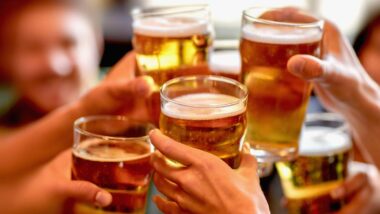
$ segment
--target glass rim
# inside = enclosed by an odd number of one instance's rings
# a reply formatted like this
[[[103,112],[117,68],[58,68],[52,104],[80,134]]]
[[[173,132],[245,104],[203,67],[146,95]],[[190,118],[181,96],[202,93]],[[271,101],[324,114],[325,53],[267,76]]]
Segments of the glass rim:
[[[99,120],[103,120],[122,121],[131,121],[132,123],[139,124],[143,124],[147,126],[149,131],[154,129],[156,128],[152,123],[136,120],[125,116],[119,115],[93,115],[91,116],[84,116],[79,118],[74,121],[74,132],[90,137],[96,138],[104,140],[120,141],[133,140],[141,140],[145,141],[145,140],[149,139],[149,133],[143,136],[137,137],[119,137],[107,135],[97,134],[90,131],[88,131],[80,127],[82,124]]]
[[[263,10],[273,10],[284,9],[280,7],[250,7],[250,8],[243,10],[243,18],[248,18],[249,20],[268,25],[274,25],[288,27],[310,28],[318,27],[323,28],[324,22],[324,20],[318,16],[312,13],[306,15],[316,19],[316,21],[303,23],[291,22],[284,22],[269,20],[253,16],[254,15],[249,14],[250,11]]]
[[[148,17],[162,16],[167,15],[171,15],[184,13],[188,13],[202,11],[204,10],[209,11],[209,7],[210,8],[208,4],[185,4],[183,5],[162,6],[161,6],[142,8],[138,8],[134,9],[131,11],[131,15],[133,19]]]
[[[181,106],[195,108],[220,108],[233,106],[238,104],[243,103],[247,100],[248,96],[248,91],[247,87],[243,84],[235,80],[226,77],[213,75],[194,75],[190,76],[186,76],[174,78],[166,82],[161,86],[160,91],[160,97],[164,99],[166,102],[170,102]],[[207,105],[208,106],[202,105],[194,105],[176,101],[173,99],[168,97],[164,94],[164,90],[165,90],[171,85],[179,82],[192,81],[200,80],[204,80],[205,79],[214,80],[230,84],[235,86],[241,90],[244,94],[244,96],[236,101],[230,102],[225,104]]]

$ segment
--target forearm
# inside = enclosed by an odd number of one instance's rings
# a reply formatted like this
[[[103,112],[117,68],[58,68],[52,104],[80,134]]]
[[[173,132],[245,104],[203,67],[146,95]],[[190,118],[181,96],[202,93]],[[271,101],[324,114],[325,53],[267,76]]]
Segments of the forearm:
[[[81,115],[74,104],[60,108],[57,110],[40,120],[0,140],[0,156],[2,160],[0,166],[0,178],[4,178],[26,172],[48,161],[64,149],[70,147],[72,144],[73,121]]]
[[[366,88],[360,88],[357,96],[356,105],[355,107],[345,112],[344,115],[348,122],[351,128],[353,137],[359,148],[365,157],[364,157],[367,161],[372,162],[380,169],[380,154],[379,156],[380,148],[380,88],[376,85],[369,84],[364,87]]]

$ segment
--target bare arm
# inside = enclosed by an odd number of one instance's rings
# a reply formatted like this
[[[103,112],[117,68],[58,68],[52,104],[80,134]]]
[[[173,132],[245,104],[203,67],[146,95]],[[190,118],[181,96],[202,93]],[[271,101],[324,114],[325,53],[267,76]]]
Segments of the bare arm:
[[[292,57],[288,63],[288,69],[294,74],[300,77],[313,82],[319,97],[324,105],[329,109],[333,111],[338,112],[344,116],[349,124],[355,141],[367,161],[374,164],[380,169],[380,155],[377,154],[380,150],[380,88],[368,75],[361,65],[350,44],[333,24],[326,22],[323,44],[324,56],[322,60],[310,56],[300,55]]]
[[[73,142],[73,122],[79,117],[87,115],[102,114],[122,114],[148,120],[145,105],[145,99],[150,95],[153,82],[150,78],[144,77],[131,80],[122,80],[104,83],[100,85],[92,90],[78,101],[70,105],[62,107],[40,120],[0,140],[0,156],[2,160],[0,163],[0,178],[10,177],[17,174],[26,172],[34,168],[51,159],[61,151],[71,146]]]

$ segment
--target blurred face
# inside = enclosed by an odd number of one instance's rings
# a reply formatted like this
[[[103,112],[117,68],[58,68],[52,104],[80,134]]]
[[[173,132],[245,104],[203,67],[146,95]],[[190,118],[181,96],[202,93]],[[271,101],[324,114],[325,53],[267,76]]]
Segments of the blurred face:
[[[360,53],[359,57],[361,62],[368,73],[372,78],[373,79],[380,85],[380,26],[376,27],[378,28],[375,28],[365,46]]]
[[[96,80],[99,57],[95,33],[87,19],[78,12],[62,6],[39,6],[37,7],[28,9],[20,15],[13,25],[12,44],[9,53],[9,68],[15,87],[23,97],[40,111],[46,113],[75,100],[85,90]]]

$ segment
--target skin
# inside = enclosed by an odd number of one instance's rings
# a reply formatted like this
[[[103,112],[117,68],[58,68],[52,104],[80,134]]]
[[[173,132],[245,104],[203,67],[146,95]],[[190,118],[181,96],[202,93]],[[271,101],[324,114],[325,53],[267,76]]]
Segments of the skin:
[[[65,202],[68,198],[82,202],[102,207],[111,203],[112,197],[109,193],[89,182],[83,181],[71,181],[70,177],[71,163],[71,150],[67,150],[59,155],[50,162],[44,165],[38,169],[26,176],[15,180],[8,180],[0,183],[0,211],[4,214],[21,214],[25,213],[36,214],[42,213],[47,214],[65,213],[63,209]],[[24,203],[19,203],[21,201]]]
[[[365,45],[362,49],[359,54],[359,58],[363,66],[370,76],[380,85],[380,33],[380,25],[376,28],[375,28]]]
[[[370,77],[360,63],[351,46],[347,40],[338,29],[335,25],[326,20],[325,25],[323,41],[323,56],[321,60],[314,57],[305,55],[297,55],[292,57],[288,62],[288,70],[299,77],[312,82],[320,100],[329,110],[337,112],[344,116],[350,127],[351,132],[357,146],[366,161],[380,167],[380,157],[377,152],[380,151],[380,141],[378,135],[380,132],[380,89],[376,82]],[[349,179],[339,188],[331,193],[334,198],[343,199],[350,202],[339,213],[378,213],[380,208],[376,205],[380,200],[378,195],[379,181],[378,177],[372,181],[366,174],[360,174]]]
[[[332,198],[338,200],[344,200],[349,201],[341,209],[337,214],[353,214],[357,213],[370,214],[380,213],[380,206],[378,202],[380,201],[380,179],[378,170],[375,168],[371,168],[365,173],[360,173],[346,180],[343,185],[331,192]]]
[[[257,163],[254,157],[249,154],[250,148],[247,143],[243,149],[241,165],[236,171],[232,169],[218,157],[208,153],[185,145],[175,141],[164,135],[158,130],[153,130],[149,135],[153,144],[158,151],[152,157],[152,164],[155,170],[154,178],[154,182],[157,188],[167,198],[160,196],[155,196],[154,201],[159,209],[164,213],[238,213],[270,213],[268,205],[259,184],[259,178],[257,172]],[[181,163],[185,167],[181,168],[175,168],[167,164],[165,157]]]
[[[34,110],[43,114],[47,113],[63,105],[73,102],[96,81],[98,68],[99,56],[99,48],[95,32],[88,19],[78,11],[64,6],[56,5],[37,5],[26,9],[19,14],[15,19],[10,20],[9,33],[7,38],[8,44],[2,55],[4,58],[5,70],[9,72],[12,80],[12,84],[21,97],[33,106]]]
[[[376,83],[366,72],[360,63],[348,41],[332,23],[326,21],[323,42],[323,58],[319,59],[311,56],[303,55],[297,55],[292,57],[288,62],[288,70],[297,76],[312,82],[319,98],[325,107],[332,111],[337,112],[344,116],[350,127],[355,142],[366,161],[380,167],[380,156],[377,154],[380,149],[380,144],[378,134],[380,131],[380,88]]]

